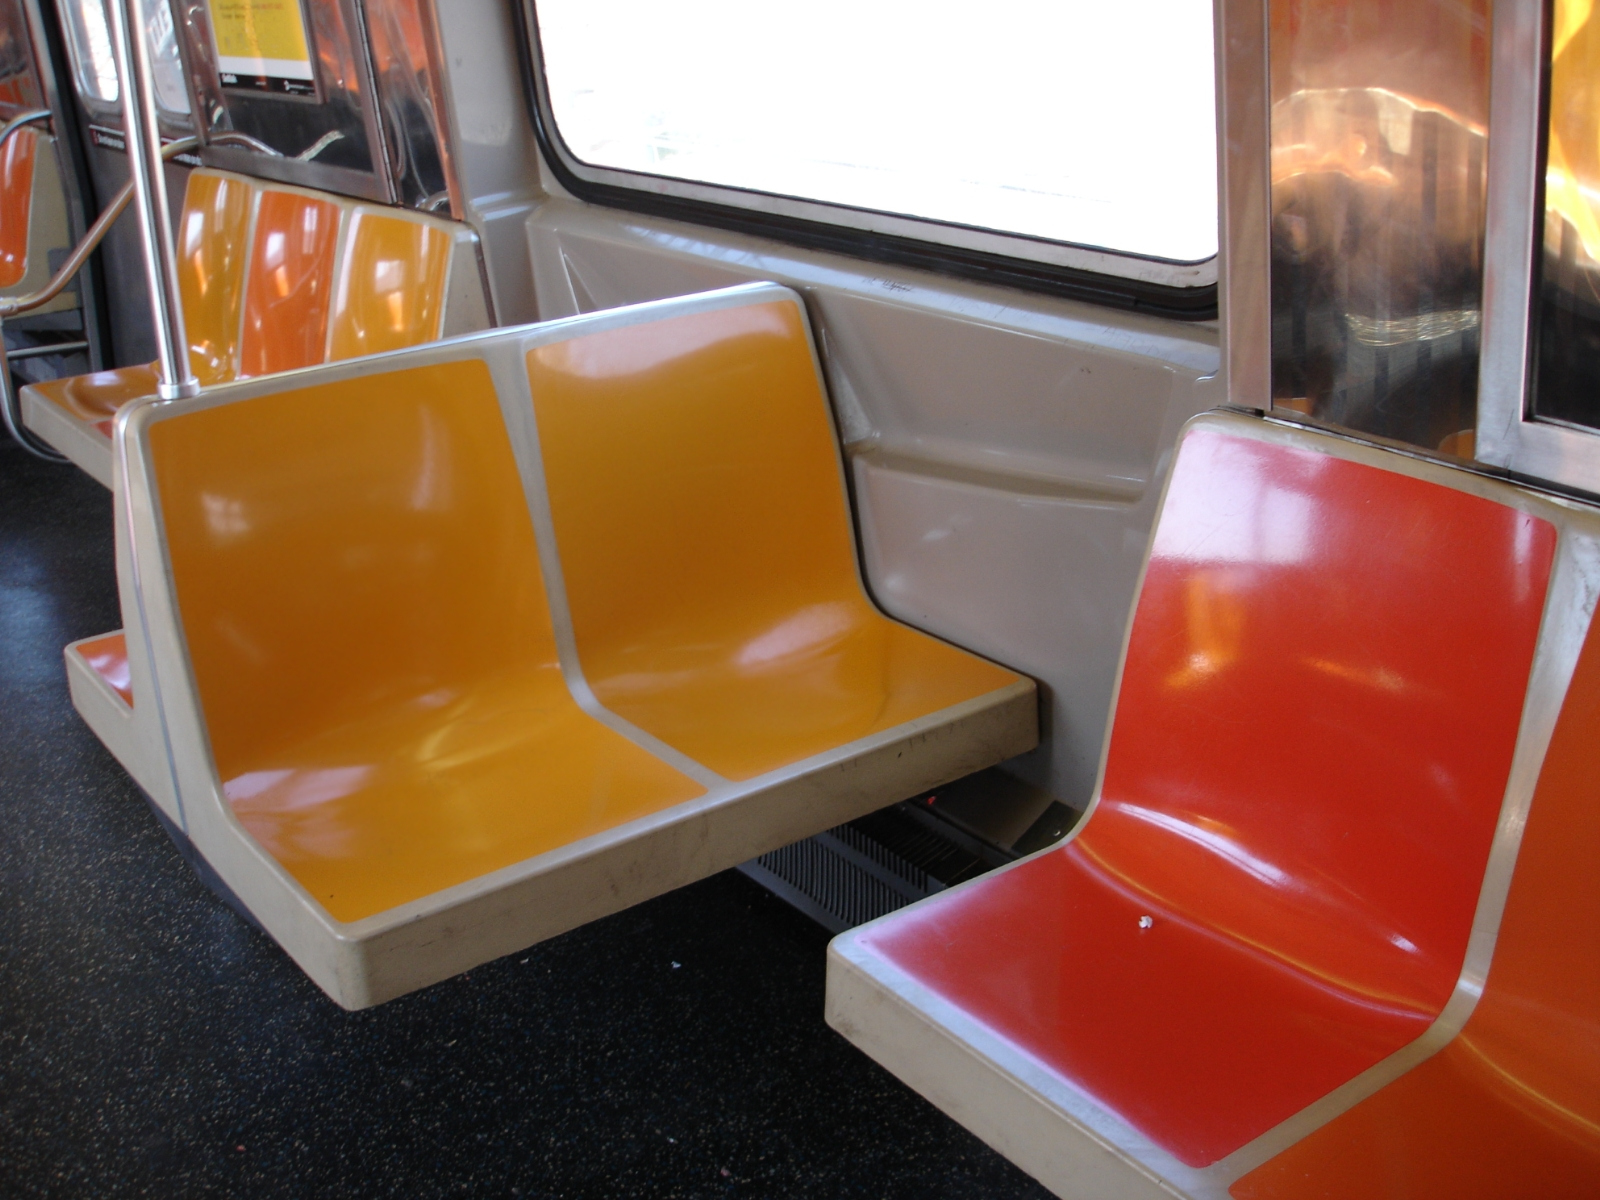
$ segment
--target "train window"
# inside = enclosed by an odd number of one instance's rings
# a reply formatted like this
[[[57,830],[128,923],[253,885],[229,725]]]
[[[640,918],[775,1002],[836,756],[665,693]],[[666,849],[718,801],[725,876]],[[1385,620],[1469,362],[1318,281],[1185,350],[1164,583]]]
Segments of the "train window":
[[[115,59],[106,13],[102,0],[62,0],[60,8],[68,34],[69,53],[72,59],[79,93],[86,100],[112,105],[118,103],[120,92]]]
[[[892,0],[816,0],[799,20],[791,9],[732,0],[537,0],[535,11],[546,121],[553,122],[558,167],[585,181],[1022,257],[1176,286],[1213,283],[1217,228],[1211,5],[1205,0],[1158,0],[1138,6],[1001,0],[971,11]]]
[[[1333,6],[1304,0],[1277,0],[1270,7],[1272,404],[1370,434],[1470,457],[1474,447],[1482,286],[1489,79],[1489,0],[1422,0],[1398,7],[1385,0],[1354,0]]]
[[[1600,16],[1589,2],[1555,1],[1552,14],[1541,262],[1536,263],[1541,282],[1534,294],[1535,314],[1533,413],[1539,419],[1600,429]]]
[[[109,108],[119,105],[120,89],[104,0],[61,0],[60,9],[68,34],[67,41],[80,95],[88,102]],[[156,101],[163,114],[175,119],[186,119],[191,109],[171,10],[166,0],[140,0],[143,23],[151,53]]]

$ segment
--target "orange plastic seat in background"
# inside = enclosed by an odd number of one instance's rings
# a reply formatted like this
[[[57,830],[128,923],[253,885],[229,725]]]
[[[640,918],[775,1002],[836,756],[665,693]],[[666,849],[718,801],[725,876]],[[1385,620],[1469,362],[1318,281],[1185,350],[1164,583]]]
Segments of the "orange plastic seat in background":
[[[444,311],[444,280],[450,252],[450,237],[440,229],[404,219],[371,207],[358,206],[351,212],[348,250],[345,255],[335,297],[327,360],[332,361],[398,349],[439,338]]]
[[[249,224],[256,185],[244,178],[196,170],[190,174],[179,229],[177,256],[178,278],[190,351],[190,367],[203,385],[234,379],[239,373],[240,316],[249,246]]]
[[[398,349],[444,337],[447,323],[456,332],[474,331],[488,323],[487,309],[450,281],[464,267],[477,283],[476,261],[457,262],[456,245],[471,237],[463,227],[424,214],[379,208],[340,197],[202,168],[191,172],[178,231],[177,266],[192,368],[202,386],[281,372],[354,356]],[[156,393],[158,378],[153,365],[139,364],[94,374],[47,381],[22,389],[26,425],[108,486],[111,481],[111,422],[126,402]]]
[[[15,131],[0,149],[0,288],[15,287],[27,274],[30,218],[33,195],[33,183],[38,137],[30,128]]]
[[[562,681],[523,490],[486,366],[467,361],[344,381],[205,410],[154,426],[151,435],[177,601],[187,614],[188,650],[219,780],[244,827],[339,921],[355,921],[699,794],[705,789],[579,710]]]
[[[176,264],[190,350],[190,367],[202,384],[214,384],[238,377],[240,321],[249,225],[255,185],[239,177],[198,170],[190,173],[178,233]],[[159,376],[153,364],[136,365],[31,384],[26,390],[51,402],[78,420],[91,425],[112,420],[120,408],[133,399],[156,394]],[[109,426],[102,433],[109,444]]]
[[[621,328],[572,338],[532,350],[527,360],[552,511],[579,658],[593,692],[607,708],[726,778],[742,781],[1010,684],[1020,677],[882,616],[867,599],[859,579],[836,442],[801,310],[791,301],[779,301],[680,316],[641,329]]]
[[[327,358],[328,320],[341,215],[338,204],[296,192],[264,190],[260,198],[250,254],[252,265],[245,290],[238,376],[249,377],[313,365]]]

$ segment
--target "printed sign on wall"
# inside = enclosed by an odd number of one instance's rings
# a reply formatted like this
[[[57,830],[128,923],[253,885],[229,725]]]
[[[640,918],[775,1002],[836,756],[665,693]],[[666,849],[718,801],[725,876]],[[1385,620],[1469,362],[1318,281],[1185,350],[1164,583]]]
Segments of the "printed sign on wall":
[[[211,14],[221,80],[224,87],[252,89],[287,95],[314,96],[316,92],[304,16],[299,0],[211,0]]]

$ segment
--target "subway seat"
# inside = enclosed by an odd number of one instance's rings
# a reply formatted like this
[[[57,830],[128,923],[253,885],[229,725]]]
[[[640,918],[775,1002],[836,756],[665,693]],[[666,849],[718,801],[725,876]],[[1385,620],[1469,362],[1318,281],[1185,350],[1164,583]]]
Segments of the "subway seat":
[[[201,167],[190,174],[180,221],[176,260],[192,369],[202,387],[398,349],[488,327],[490,321],[478,269],[474,233],[465,226],[409,210],[386,207]],[[109,488],[112,483],[112,426],[118,410],[134,399],[155,395],[160,376],[154,363],[37,383],[22,389],[21,400],[26,426]]]
[[[53,136],[31,127],[17,129],[0,149],[0,295],[23,295],[43,288],[51,276],[50,251],[65,251],[71,244],[65,196],[62,189]],[[49,313],[72,309],[77,305],[76,291],[70,288],[32,312]]]
[[[1600,917],[1600,820],[1592,803],[1600,700],[1600,640],[1588,633],[1600,579],[1600,518],[1594,511],[1451,468],[1238,414],[1198,417],[1181,440],[1130,626],[1099,786],[1090,813],[1068,843],[837,937],[830,948],[827,1020],[860,1048],[1063,1197],[1588,1196],[1600,1194],[1600,974],[1593,948]]]
[[[760,284],[394,352],[379,363],[337,364],[218,387],[191,401],[132,403],[123,419],[124,501],[117,506],[119,580],[129,638],[75,643],[67,654],[80,711],[119,757],[131,743],[152,802],[316,983],[349,1009],[375,1004],[1032,748],[1038,736],[1033,682],[884,617],[869,601],[859,576],[840,455],[802,304],[787,288]]]

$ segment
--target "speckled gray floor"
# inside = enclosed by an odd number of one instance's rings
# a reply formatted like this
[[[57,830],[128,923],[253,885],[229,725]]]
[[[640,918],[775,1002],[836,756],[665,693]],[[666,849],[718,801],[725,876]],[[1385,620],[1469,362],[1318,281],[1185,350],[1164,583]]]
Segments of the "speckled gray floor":
[[[39,465],[6,442],[0,449],[0,1196],[480,1196],[1045,1197],[1045,1192],[848,1046],[822,1023],[825,934],[737,874],[724,874],[372,1011],[348,1015],[326,1000],[273,945],[215,898],[185,866],[130,782],[70,708],[59,652],[65,642],[118,626],[107,493],[73,469]]]

